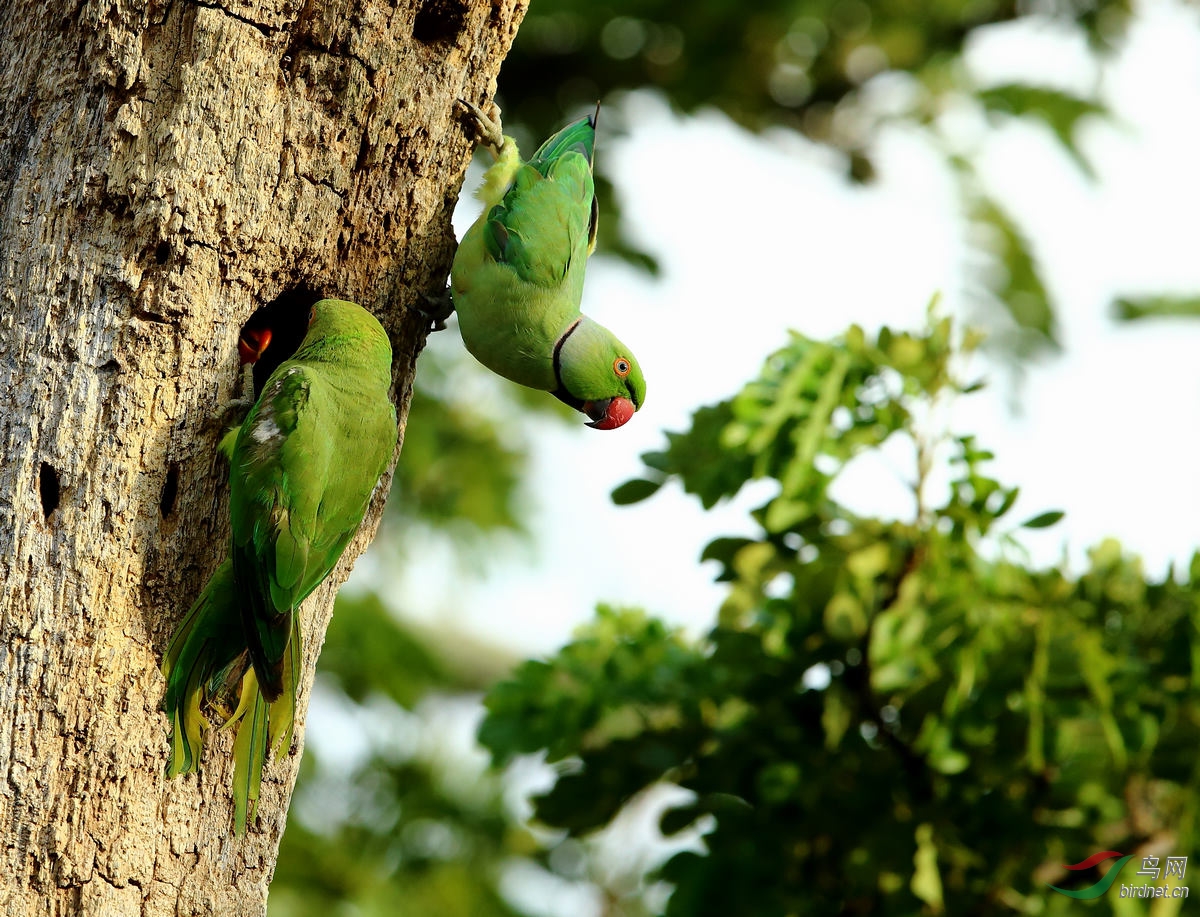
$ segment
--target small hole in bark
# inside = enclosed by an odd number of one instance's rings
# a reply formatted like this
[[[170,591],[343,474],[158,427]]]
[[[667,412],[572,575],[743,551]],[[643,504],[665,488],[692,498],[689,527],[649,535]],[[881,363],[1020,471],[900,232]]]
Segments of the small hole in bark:
[[[460,0],[424,0],[415,16],[413,36],[416,40],[428,45],[453,43],[464,29],[467,12],[467,6]]]
[[[270,374],[283,362],[293,355],[307,333],[309,311],[312,305],[324,297],[319,293],[305,285],[284,292],[273,301],[257,310],[242,328],[239,345],[244,361],[253,363],[254,394],[257,398]],[[252,356],[259,350],[258,357]]]
[[[178,493],[178,464],[172,463],[168,468],[160,499],[160,509],[162,517],[166,519],[173,511]]]
[[[169,260],[171,253],[171,245],[166,241],[162,241],[155,247],[155,259],[158,264],[164,264]]]
[[[39,482],[39,491],[45,520],[48,520],[59,504],[60,496],[60,487],[57,473],[51,465],[43,462],[40,467]]]

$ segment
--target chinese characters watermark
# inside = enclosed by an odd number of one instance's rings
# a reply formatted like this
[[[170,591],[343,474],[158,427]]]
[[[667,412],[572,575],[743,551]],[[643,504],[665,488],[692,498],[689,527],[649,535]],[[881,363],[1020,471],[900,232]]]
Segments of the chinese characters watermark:
[[[1162,877],[1166,879],[1174,876],[1181,880],[1185,878],[1188,857],[1166,857],[1165,869],[1159,866],[1159,857],[1148,856],[1143,858],[1141,867],[1135,875],[1150,876],[1157,882],[1162,872]],[[1184,898],[1188,897],[1188,886],[1178,885],[1173,887],[1168,884],[1159,884],[1127,885],[1123,883],[1120,888],[1120,897],[1167,897]]]

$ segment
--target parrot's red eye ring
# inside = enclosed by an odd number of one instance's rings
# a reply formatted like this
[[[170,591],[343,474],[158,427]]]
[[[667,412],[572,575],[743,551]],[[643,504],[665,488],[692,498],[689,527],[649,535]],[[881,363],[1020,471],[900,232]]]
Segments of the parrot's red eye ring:
[[[628,360],[622,357],[619,357],[614,360],[613,367],[615,374],[619,377],[623,378],[627,376],[631,370],[631,366]]]
[[[308,318],[308,324],[311,325],[315,319],[316,315],[315,306],[310,308],[310,312]]]

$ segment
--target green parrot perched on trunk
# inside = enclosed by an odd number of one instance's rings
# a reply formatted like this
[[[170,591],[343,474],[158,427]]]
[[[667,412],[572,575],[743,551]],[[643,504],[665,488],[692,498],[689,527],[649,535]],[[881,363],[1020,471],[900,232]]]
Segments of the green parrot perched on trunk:
[[[549,138],[528,162],[522,162],[516,143],[476,106],[460,101],[477,136],[497,155],[477,194],[486,208],[461,241],[451,271],[451,297],[464,343],[473,356],[494,372],[522,385],[547,391],[592,419],[588,426],[609,430],[623,425],[644,403],[645,383],[640,367],[628,348],[603,326],[579,312],[587,259],[594,248],[598,213],[592,176],[596,115],[574,121]]]
[[[217,569],[176,630],[162,665],[167,681],[165,705],[172,729],[168,777],[197,770],[203,745],[204,707],[232,689],[239,701],[224,727],[240,722],[234,746],[235,833],[243,834],[258,799],[263,764],[269,748],[290,744],[302,654],[298,607],[331,571],[361,523],[374,489],[392,456],[397,439],[397,417],[389,396],[392,352],[386,333],[371,313],[351,302],[324,300],[312,307],[307,334],[293,356],[275,368],[242,425],[223,440],[221,448],[230,457],[230,556]]]

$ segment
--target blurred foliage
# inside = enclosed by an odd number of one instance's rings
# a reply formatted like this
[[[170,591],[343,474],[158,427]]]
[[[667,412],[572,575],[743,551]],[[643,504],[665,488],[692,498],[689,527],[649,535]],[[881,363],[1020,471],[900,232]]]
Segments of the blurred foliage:
[[[1176,317],[1191,318],[1200,317],[1200,296],[1183,297],[1157,296],[1136,298],[1130,297],[1117,299],[1114,304],[1115,317],[1121,321],[1135,321],[1148,318]]]
[[[521,521],[513,502],[524,461],[524,453],[503,442],[494,421],[469,407],[433,396],[423,386],[417,385],[411,402],[403,449],[405,460],[397,465],[395,483],[397,499],[389,501],[388,507],[397,518],[388,524],[401,526],[405,520],[419,519],[437,526],[470,526],[481,533],[499,528],[518,529]]]
[[[448,766],[445,758],[456,750],[439,747],[437,728],[401,708],[416,709],[432,694],[467,695],[493,679],[504,659],[474,666],[460,657],[455,664],[429,649],[429,642],[390,614],[376,595],[340,594],[320,660],[317,694],[339,706],[346,729],[364,742],[362,717],[390,733],[401,716],[408,742],[379,741],[367,730],[365,756],[348,767],[325,759],[319,742],[307,748],[270,895],[270,917],[327,917],[332,914],[468,917],[508,917],[516,914],[499,895],[498,882],[503,862],[537,848],[504,807],[501,778],[467,768],[465,775]],[[497,655],[494,648],[480,648],[488,657]]]
[[[850,329],[842,339],[825,344],[796,335],[735,398],[696,412],[690,431],[669,434],[664,451],[645,455],[646,476],[617,490],[619,501],[642,499],[670,480],[711,507],[754,480],[771,480],[776,494],[752,513],[757,535],[715,539],[704,552],[730,587],[713,631],[697,642],[638,612],[607,609],[555,658],[525,663],[489,693],[480,738],[499,762],[539,749],[577,764],[535,803],[542,824],[582,836],[608,823],[633,795],[662,780],[694,792],[693,802],[666,811],[661,829],[671,835],[708,816],[707,853],[679,852],[659,872],[676,887],[665,912],[670,915],[1011,914],[1067,915],[1080,906],[1046,886],[1089,887],[1098,873],[1069,874],[1063,867],[1100,850],[1190,856],[1195,853],[1200,731],[1200,554],[1186,571],[1154,581],[1112,540],[1095,547],[1083,575],[1028,566],[1014,537],[1021,528],[1051,527],[1063,514],[1050,510],[1019,523],[1010,520],[1018,491],[988,473],[992,455],[970,436],[949,436],[930,428],[944,401],[979,387],[960,381],[963,357],[978,341],[957,339],[948,319],[940,319],[923,334]],[[857,515],[831,494],[848,463],[902,440],[913,457],[913,518],[894,520]],[[1126,914],[1116,890],[1092,904],[1097,913]],[[950,481],[934,495],[928,480],[946,470]]]
[[[641,876],[591,874],[590,849],[568,838],[536,836],[522,822],[511,801],[512,774],[489,772],[487,755],[473,740],[481,711],[478,691],[512,669],[513,661],[497,648],[442,631],[432,636],[396,619],[374,594],[354,595],[341,593],[319,662],[317,701],[336,705],[339,733],[361,747],[360,754],[331,753],[330,738],[323,734],[306,748],[270,893],[269,917],[393,917],[520,917],[541,912],[522,908],[502,894],[506,874],[519,864],[532,873],[575,883],[587,881],[610,901],[610,917],[644,917]]]
[[[715,107],[752,132],[782,125],[843,153],[848,177],[867,182],[874,176],[873,146],[882,127],[899,122],[924,130],[959,177],[965,212],[971,222],[987,224],[1004,244],[979,248],[966,268],[974,287],[984,287],[982,320],[999,328],[990,340],[1014,357],[1029,357],[1058,346],[1052,304],[1024,234],[981,185],[971,160],[940,134],[939,120],[948,109],[968,104],[999,126],[1009,117],[1042,122],[1088,178],[1095,176],[1075,137],[1081,120],[1106,114],[1098,99],[1078,97],[1058,87],[1020,83],[977,86],[961,62],[965,46],[979,30],[1020,20],[1057,23],[1083,33],[1097,60],[1102,62],[1122,38],[1132,10],[1130,0],[1048,0],[1021,4],[1010,0],[872,0],[765,0],[750,7],[730,0],[615,0],[595,4],[571,0],[541,0],[532,4],[502,70],[500,91],[510,127],[526,149],[598,100],[618,101],[621,91],[655,89],[683,113]],[[605,174],[603,128],[597,162],[601,208],[600,250],[656,270],[654,252],[642,250],[626,233],[612,179]],[[909,98],[898,110],[872,100],[873,78],[903,75]],[[620,123],[622,109],[618,103],[606,111]],[[998,306],[1008,320],[993,323]]]
[[[1057,324],[1050,299],[1026,241],[1013,221],[994,200],[980,194],[973,202],[972,216],[978,230],[979,243],[976,249],[985,266],[983,271],[975,274],[975,282],[968,286],[968,295],[977,303],[1005,308],[1012,321],[995,333],[1004,349],[1009,353],[1032,354],[1048,346],[1058,346]],[[997,267],[993,277],[986,271],[989,264]]]
[[[361,917],[391,917],[395,915],[454,917],[517,917],[496,891],[499,864],[518,847],[497,788],[482,806],[465,805],[462,799],[438,786],[436,766],[375,755],[348,777],[319,779],[308,767],[298,792],[298,808],[302,814],[307,798],[317,793],[335,793],[350,810],[334,831],[327,834],[309,827],[302,816],[289,818],[270,898],[270,914],[297,917],[327,917],[331,914],[352,913]]]
[[[416,523],[447,531],[466,539],[503,530],[521,531],[522,519],[516,503],[527,456],[523,431],[517,426],[498,423],[500,417],[528,411],[555,412],[558,402],[518,386],[499,383],[460,349],[457,328],[449,327],[422,352],[404,433],[403,460],[397,465],[383,533],[385,539],[397,540]]]
[[[1098,103],[1042,87],[1014,84],[1007,84],[978,91],[977,96],[990,115],[1034,118],[1043,122],[1048,126],[1082,172],[1090,178],[1095,178],[1094,170],[1076,142],[1076,128],[1084,117],[1104,115],[1105,111]]]
[[[457,679],[450,667],[411,632],[398,626],[378,597],[369,593],[363,596],[343,595],[338,597],[335,618],[328,631],[320,660],[321,674],[334,677],[341,692],[351,701],[362,705],[378,692],[403,707],[411,707],[430,690],[454,685]],[[479,687],[468,683],[460,687]]]
[[[566,111],[586,108],[617,90],[657,88],[685,113],[712,105],[753,131],[778,123],[798,128],[814,139],[855,153],[853,138],[838,134],[831,117],[837,104],[854,98],[865,81],[886,70],[907,72],[938,88],[946,88],[952,63],[975,28],[1037,15],[1075,23],[1098,51],[1106,49],[1122,35],[1130,9],[1129,0],[1072,0],[1029,4],[1000,0],[940,0],[934,3],[897,0],[764,0],[751,6],[729,0],[683,3],[678,0],[612,0],[602,3],[583,3],[578,0],[542,0],[532,4],[504,66],[500,89],[523,124],[539,136],[550,133]],[[1028,95],[1015,104],[994,98],[1019,114],[1039,106]],[[1049,95],[1040,101],[1057,104]]]

